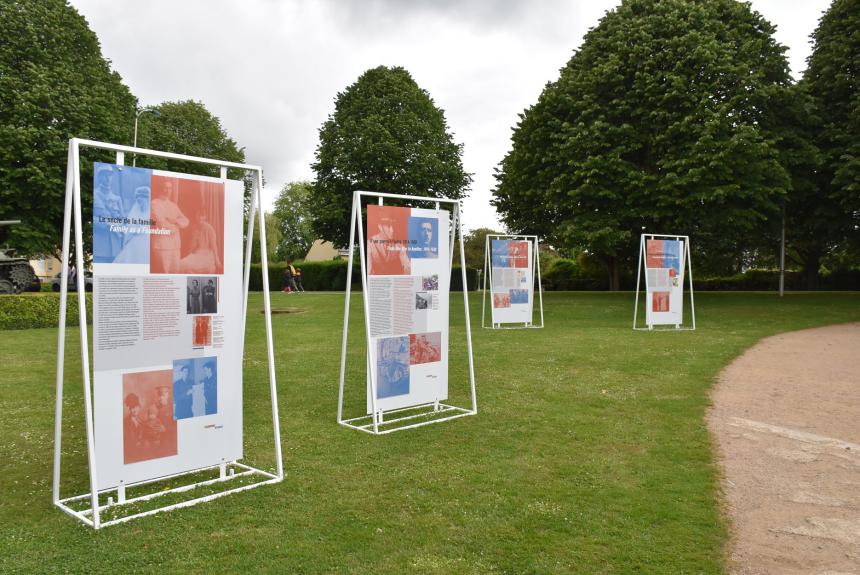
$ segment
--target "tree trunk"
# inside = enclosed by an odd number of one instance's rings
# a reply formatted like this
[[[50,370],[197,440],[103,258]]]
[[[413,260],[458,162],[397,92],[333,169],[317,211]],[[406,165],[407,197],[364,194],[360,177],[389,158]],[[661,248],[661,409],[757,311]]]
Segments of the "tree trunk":
[[[620,272],[617,258],[613,256],[606,259],[606,264],[609,275],[609,285],[610,291],[620,291]]]
[[[818,252],[811,252],[806,259],[804,267],[804,274],[806,282],[806,288],[809,290],[815,290],[819,289],[819,273],[821,254]]]

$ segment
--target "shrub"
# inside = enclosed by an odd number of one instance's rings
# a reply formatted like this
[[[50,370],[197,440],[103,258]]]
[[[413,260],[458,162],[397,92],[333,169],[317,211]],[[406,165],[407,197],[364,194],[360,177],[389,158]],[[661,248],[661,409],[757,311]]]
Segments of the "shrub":
[[[52,327],[57,327],[59,317],[60,297],[59,293],[40,293],[36,292],[16,295],[0,295],[0,329],[26,329]],[[78,307],[77,294],[73,292],[68,295],[66,326],[78,326]],[[88,323],[92,323],[92,293],[86,293]]]

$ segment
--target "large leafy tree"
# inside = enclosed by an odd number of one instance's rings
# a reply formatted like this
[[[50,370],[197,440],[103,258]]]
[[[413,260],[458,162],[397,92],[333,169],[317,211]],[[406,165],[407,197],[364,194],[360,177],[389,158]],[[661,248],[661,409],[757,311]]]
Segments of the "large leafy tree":
[[[276,253],[279,259],[285,260],[304,258],[315,238],[311,223],[310,212],[310,202],[312,191],[312,183],[307,181],[289,182],[283,187],[275,201],[273,215],[276,219],[280,234],[278,243],[276,247]]]
[[[581,47],[562,70],[559,78],[546,86],[537,103],[523,113],[512,137],[513,145],[499,167],[494,203],[511,230],[540,234],[557,246],[584,248],[602,260],[609,270],[611,288],[619,288],[621,266],[634,257],[641,231],[690,234],[702,261],[724,262],[726,254],[739,254],[748,238],[779,213],[782,199],[790,185],[790,177],[780,162],[774,134],[767,130],[774,97],[791,87],[783,48],[773,40],[773,27],[745,4],[729,0],[626,0],[587,34]]]
[[[311,203],[314,230],[318,236],[340,246],[348,243],[349,219],[353,190],[363,190],[433,197],[463,198],[471,182],[471,176],[464,171],[461,160],[462,146],[453,141],[442,110],[436,106],[427,92],[419,87],[408,72],[400,67],[389,68],[382,66],[367,71],[336,97],[334,112],[320,129],[320,139],[313,168],[316,174]]]
[[[202,102],[188,100],[175,102],[166,102],[150,108],[139,116],[138,127],[138,147],[147,148],[187,155],[240,163],[245,163],[244,148],[228,135],[219,118],[211,113]],[[140,155],[137,159],[137,166],[201,175],[220,176],[220,167],[184,161]],[[250,204],[252,179],[244,170],[230,168],[227,172],[228,179],[245,179],[244,207],[246,215]]]
[[[211,113],[202,102],[188,100],[175,102],[166,102],[150,108],[140,115],[138,125],[138,146],[181,154],[241,163],[245,162],[244,148],[240,147],[227,133],[221,124],[220,119]],[[219,167],[147,156],[142,156],[137,159],[137,165],[180,172],[187,172],[219,176]],[[245,174],[240,170],[228,170],[228,177],[242,179]]]
[[[0,219],[21,219],[23,225],[0,228],[0,243],[7,242],[29,255],[55,253],[61,242],[68,140],[73,137],[130,144],[136,104],[136,100],[102,55],[98,40],[83,17],[63,0],[26,1],[0,0],[0,150]],[[84,160],[82,175],[83,222],[90,222],[92,201],[91,166]]]
[[[826,238],[832,241],[834,233],[841,238],[843,244],[856,252],[860,247],[860,145],[860,0],[835,0],[823,16],[813,35],[813,49],[804,78],[813,99],[818,119],[815,141],[821,151],[822,163],[819,174],[816,202],[828,210],[825,221],[818,217],[815,221],[831,232]],[[813,259],[806,264],[809,270],[818,269],[817,260]]]

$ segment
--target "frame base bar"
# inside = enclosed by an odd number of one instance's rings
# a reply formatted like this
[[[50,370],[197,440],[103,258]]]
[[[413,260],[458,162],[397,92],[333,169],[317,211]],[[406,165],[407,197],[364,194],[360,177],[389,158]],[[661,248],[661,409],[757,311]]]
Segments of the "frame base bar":
[[[491,326],[481,326],[485,329],[503,330],[504,329],[510,330],[529,329],[543,329],[543,325],[528,324],[520,325],[513,325],[509,326],[501,324],[494,324]]]
[[[390,419],[387,417],[395,413],[414,410],[429,407],[433,408],[435,403],[426,404],[393,410],[385,412],[385,421],[377,426],[378,430],[374,432],[373,415],[371,414],[345,420],[338,422],[343,426],[376,435],[380,435],[423,426],[472,415],[476,415],[476,411],[456,406],[440,403],[438,409]],[[446,413],[454,414],[410,424],[391,427],[386,429],[378,429],[382,426],[389,426],[396,423],[421,418],[432,417]],[[367,421],[368,423],[360,424],[361,421]]]
[[[670,332],[691,331],[695,331],[695,328],[687,326],[688,327],[670,328],[660,328],[656,327],[652,328],[644,327],[634,327],[633,329],[637,331],[650,331],[654,332],[658,331],[663,332]]]
[[[115,508],[119,509],[126,505],[146,501],[168,494],[181,493],[189,491],[195,488],[220,483],[224,483],[237,478],[257,475],[268,478],[266,480],[238,487],[158,508],[136,513],[122,517],[101,522],[100,527],[104,527],[129,521],[136,518],[148,516],[160,512],[189,506],[199,503],[213,500],[229,494],[245,491],[260,486],[280,482],[283,478],[275,474],[237,462],[232,462],[227,465],[244,469],[244,471],[228,475],[160,491],[127,499],[119,503],[111,503],[98,506],[99,512],[109,509]],[[56,506],[68,514],[80,520],[87,525],[93,527],[94,523],[90,517],[93,513],[93,508],[78,510],[70,508],[67,504],[72,502],[90,498],[92,494],[83,494],[62,499],[55,502]],[[148,484],[176,477],[218,468],[216,465],[158,479],[126,485],[126,488]],[[116,490],[116,487],[99,491],[99,496]]]

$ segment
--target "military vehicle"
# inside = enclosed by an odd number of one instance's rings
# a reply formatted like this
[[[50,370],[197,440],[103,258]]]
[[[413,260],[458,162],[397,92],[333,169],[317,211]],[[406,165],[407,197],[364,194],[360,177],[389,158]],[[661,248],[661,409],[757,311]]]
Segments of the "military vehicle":
[[[30,288],[39,280],[30,264],[28,259],[15,256],[16,249],[5,248],[0,250],[0,294],[17,294]],[[0,226],[12,225],[21,222],[15,221],[0,221]]]

